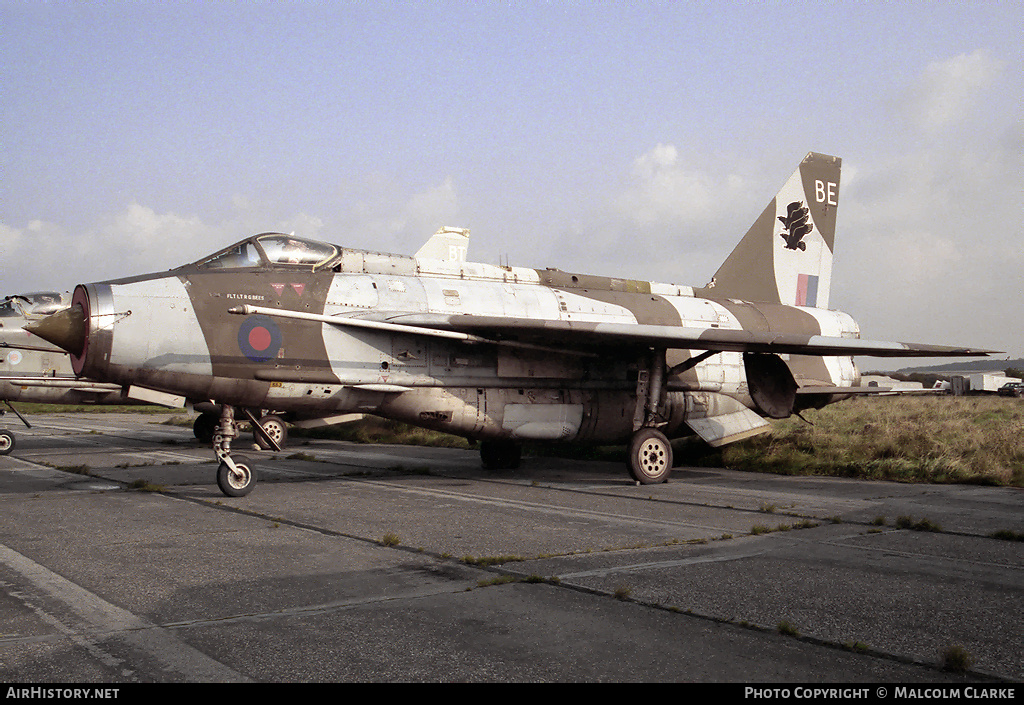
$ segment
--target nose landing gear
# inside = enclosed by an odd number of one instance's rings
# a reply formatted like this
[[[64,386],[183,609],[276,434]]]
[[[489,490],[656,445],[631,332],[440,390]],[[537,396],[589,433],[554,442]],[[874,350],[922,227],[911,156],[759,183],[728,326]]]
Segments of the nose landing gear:
[[[13,449],[15,445],[15,437],[13,433],[5,429],[0,431],[0,455],[5,455],[10,453]]]
[[[217,484],[224,494],[231,497],[243,497],[253,490],[258,479],[256,469],[247,458],[240,456],[233,458],[231,454],[231,441],[238,436],[234,421],[234,407],[224,404],[221,408],[220,420],[213,438],[213,447],[217,458],[220,462],[217,472]]]

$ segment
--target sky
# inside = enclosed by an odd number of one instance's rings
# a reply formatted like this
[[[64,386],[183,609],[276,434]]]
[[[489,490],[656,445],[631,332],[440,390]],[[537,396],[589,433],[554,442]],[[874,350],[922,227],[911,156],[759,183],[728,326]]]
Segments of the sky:
[[[411,254],[441,225],[472,228],[470,260],[703,286],[808,151],[840,156],[843,166],[830,306],[853,315],[866,339],[980,346],[1024,357],[1024,78],[1020,42],[1024,2],[642,2],[445,1],[107,2],[0,0],[0,294],[72,287],[78,283],[164,270],[199,258],[257,232],[281,231],[361,249]]]

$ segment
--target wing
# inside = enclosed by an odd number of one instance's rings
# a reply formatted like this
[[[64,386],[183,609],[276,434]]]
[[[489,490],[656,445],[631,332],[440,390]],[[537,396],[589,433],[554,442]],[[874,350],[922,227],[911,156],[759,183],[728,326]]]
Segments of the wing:
[[[974,348],[880,341],[814,335],[758,332],[731,329],[697,328],[643,324],[604,323],[463,315],[421,314],[398,314],[385,320],[322,315],[245,305],[230,309],[231,314],[259,314],[320,322],[341,327],[364,327],[392,332],[460,340],[469,343],[483,343],[554,351],[562,353],[590,355],[607,346],[626,347],[662,347],[670,349],[773,353],[824,356],[927,357],[952,356],[984,356],[997,352]]]

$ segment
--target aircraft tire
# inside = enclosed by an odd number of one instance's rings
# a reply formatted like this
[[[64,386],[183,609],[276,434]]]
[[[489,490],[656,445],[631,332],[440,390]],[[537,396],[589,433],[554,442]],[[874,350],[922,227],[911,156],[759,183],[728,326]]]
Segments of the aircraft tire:
[[[481,459],[484,467],[489,470],[510,469],[515,469],[520,466],[522,451],[521,445],[512,441],[504,440],[486,440],[481,442],[480,447]]]
[[[283,449],[287,441],[288,431],[287,425],[281,417],[274,415],[267,415],[259,419],[259,424],[268,435],[276,441],[279,447]],[[271,445],[264,439],[262,435],[254,430],[254,436],[256,444],[263,450],[272,450]]]
[[[201,442],[205,444],[209,444],[213,442],[213,437],[219,424],[219,415],[205,412],[199,415],[195,420],[193,426],[194,436]]]
[[[5,455],[10,453],[15,447],[15,437],[12,432],[5,430],[0,430],[0,455]]]
[[[631,476],[638,484],[654,484],[667,482],[672,469],[673,459],[673,453],[671,444],[666,436],[658,430],[651,428],[642,428],[633,435],[629,449],[628,468]]]
[[[240,456],[232,458],[237,468],[243,473],[243,478],[233,474],[227,463],[222,462],[218,468],[217,475],[217,483],[221,491],[229,497],[242,497],[250,493],[257,483],[257,473],[255,468],[248,459]]]

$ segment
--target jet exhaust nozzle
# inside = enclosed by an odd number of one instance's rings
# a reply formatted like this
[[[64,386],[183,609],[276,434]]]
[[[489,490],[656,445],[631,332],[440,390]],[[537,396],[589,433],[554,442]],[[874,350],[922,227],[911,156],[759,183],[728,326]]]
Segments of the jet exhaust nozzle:
[[[24,329],[45,340],[76,356],[81,356],[85,348],[86,332],[86,322],[84,313],[80,305],[74,305],[40,320],[25,325]]]

